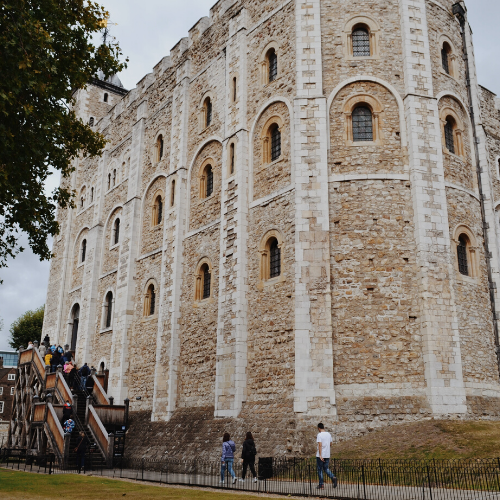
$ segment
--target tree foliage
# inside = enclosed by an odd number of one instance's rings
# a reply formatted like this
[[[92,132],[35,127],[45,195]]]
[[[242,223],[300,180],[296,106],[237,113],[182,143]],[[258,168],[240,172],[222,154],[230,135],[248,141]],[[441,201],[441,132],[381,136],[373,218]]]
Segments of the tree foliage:
[[[98,38],[108,14],[98,3],[82,0],[0,0],[0,136],[0,267],[5,267],[7,258],[23,250],[19,245],[18,236],[21,231],[27,233],[30,247],[42,260],[51,258],[51,253],[47,245],[47,237],[56,235],[59,230],[55,217],[56,206],[66,207],[72,204],[72,194],[68,189],[58,188],[48,197],[44,192],[44,184],[50,172],[49,167],[61,172],[62,178],[70,176],[72,169],[69,162],[78,155],[99,156],[105,144],[104,138],[77,118],[71,108],[73,91],[83,88],[101,69],[106,77],[122,70],[127,64],[118,62],[121,55],[120,47],[112,42],[97,45],[93,43],[93,37]]]
[[[27,311],[12,324],[10,328],[10,334],[9,345],[13,348],[17,350],[22,347],[27,348],[29,341],[33,342],[36,340],[40,341],[41,339],[44,315],[44,306],[41,307],[33,311]]]

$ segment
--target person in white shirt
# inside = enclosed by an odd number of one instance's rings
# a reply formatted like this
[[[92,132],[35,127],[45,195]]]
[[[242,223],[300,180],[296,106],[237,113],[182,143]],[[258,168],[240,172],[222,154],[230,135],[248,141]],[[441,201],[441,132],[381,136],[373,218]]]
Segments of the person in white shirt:
[[[319,480],[319,484],[317,489],[324,489],[324,478],[323,473],[326,473],[332,480],[334,489],[337,487],[337,479],[329,469],[330,453],[330,446],[333,441],[330,433],[325,431],[323,422],[318,424],[317,447],[317,451],[316,455]]]

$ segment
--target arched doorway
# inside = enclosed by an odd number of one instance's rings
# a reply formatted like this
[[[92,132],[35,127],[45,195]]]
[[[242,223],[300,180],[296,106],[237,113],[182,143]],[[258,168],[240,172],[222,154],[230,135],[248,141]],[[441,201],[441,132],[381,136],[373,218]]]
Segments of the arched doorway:
[[[75,351],[76,350],[77,340],[78,335],[79,319],[80,308],[78,304],[73,305],[72,314],[72,330],[71,341],[70,346],[71,344],[70,350]]]

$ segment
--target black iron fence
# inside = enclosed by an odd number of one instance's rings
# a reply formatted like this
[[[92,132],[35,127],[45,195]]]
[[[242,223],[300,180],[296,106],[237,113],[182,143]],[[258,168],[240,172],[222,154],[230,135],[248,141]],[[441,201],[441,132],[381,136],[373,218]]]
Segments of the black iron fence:
[[[324,489],[318,489],[318,477],[315,459],[290,459],[262,458],[256,462],[256,479],[248,469],[245,477],[242,481],[242,465],[238,459],[233,463],[234,477],[226,470],[222,482],[220,461],[167,459],[157,460],[124,458],[115,460],[114,468],[92,467],[92,456],[88,453],[82,473],[91,471],[95,475],[113,478],[125,478],[156,483],[229,489],[242,491],[308,497],[319,497],[341,499],[386,500],[500,500],[500,458],[487,460],[438,460],[424,461],[402,460],[348,460],[332,459],[329,466],[338,483],[336,488],[331,479],[325,477]],[[50,455],[38,459],[14,450],[5,450],[0,456],[0,464],[5,467],[42,473],[65,473],[79,471],[72,463],[64,467]]]

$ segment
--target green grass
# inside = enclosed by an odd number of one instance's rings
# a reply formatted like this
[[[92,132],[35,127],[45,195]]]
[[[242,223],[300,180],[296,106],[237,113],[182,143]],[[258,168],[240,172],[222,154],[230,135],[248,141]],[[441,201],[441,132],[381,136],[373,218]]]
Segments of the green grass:
[[[412,424],[396,425],[378,431],[374,431],[364,436],[340,443],[332,447],[332,456],[337,458],[392,459],[462,459],[495,458],[500,456],[500,422],[490,421],[437,421],[431,420]]]
[[[5,500],[10,499],[51,500],[60,499],[77,500],[156,499],[179,500],[219,500],[226,498],[230,500],[250,500],[264,497],[235,494],[232,492],[226,493],[222,491],[212,492],[193,489],[186,489],[152,486],[110,479],[71,474],[51,475],[36,474],[0,469],[0,499]]]

